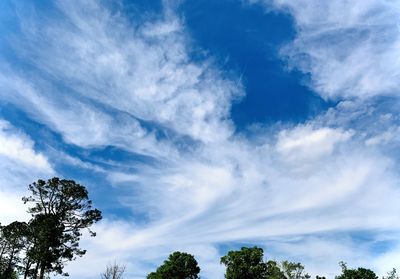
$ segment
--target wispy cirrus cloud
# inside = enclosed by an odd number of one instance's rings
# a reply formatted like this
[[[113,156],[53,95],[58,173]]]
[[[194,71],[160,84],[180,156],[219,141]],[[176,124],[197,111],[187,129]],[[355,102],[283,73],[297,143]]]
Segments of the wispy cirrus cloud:
[[[137,27],[130,26],[126,19],[93,1],[89,1],[83,4],[56,2],[63,17],[50,19],[44,24],[30,24],[34,18],[21,17],[23,33],[26,40],[20,41],[23,57],[35,65],[41,72],[67,84],[71,91],[69,95],[73,94],[87,98],[110,108],[127,113],[139,120],[157,123],[181,135],[186,135],[198,140],[211,141],[225,138],[231,134],[228,116],[232,99],[242,95],[240,84],[227,78],[212,65],[211,61],[193,62],[189,56],[189,46],[180,19],[170,14],[167,7],[164,16],[157,22],[143,22]],[[63,98],[62,93],[57,98]],[[50,55],[54,59],[47,59]]]
[[[0,166],[1,170],[0,175],[0,202],[1,222],[6,223],[16,220],[13,218],[28,219],[26,208],[22,206],[21,198],[24,194],[26,187],[32,178],[39,178],[44,175],[48,176],[55,173],[47,157],[43,154],[35,150],[34,143],[28,136],[5,120],[0,119]]]
[[[46,157],[43,154],[35,152],[32,140],[22,133],[17,131],[11,124],[6,121],[0,119],[0,155],[9,159],[39,170],[50,172],[52,171],[52,168]]]
[[[363,108],[364,102],[344,101],[328,111],[304,123],[283,126],[279,125],[257,130],[252,138],[244,132],[236,132],[229,113],[232,103],[244,95],[244,89],[236,77],[219,69],[211,58],[200,61],[191,57],[191,47],[184,21],[174,14],[174,8],[165,3],[164,14],[157,19],[132,23],[120,13],[95,1],[59,1],[54,5],[57,18],[37,8],[17,7],[20,31],[12,46],[16,56],[30,66],[22,69],[4,57],[0,77],[0,97],[2,102],[16,106],[34,120],[61,136],[64,142],[88,151],[112,146],[123,152],[148,156],[154,163],[142,162],[134,167],[122,160],[112,170],[69,156],[66,164],[86,166],[104,173],[110,185],[121,191],[118,201],[140,218],[134,219],[124,216],[117,220],[106,216],[105,221],[97,226],[98,236],[94,239],[85,239],[88,256],[69,266],[72,277],[89,278],[97,275],[108,262],[116,258],[129,262],[130,278],[142,278],[173,249],[189,251],[198,257],[205,278],[222,278],[223,268],[218,265],[221,245],[239,245],[243,243],[257,243],[266,247],[271,256],[291,258],[311,265],[315,272],[332,273],[337,270],[336,262],[315,266],[314,262],[322,256],[346,260],[353,264],[368,264],[375,253],[367,248],[354,251],[356,239],[336,236],[356,231],[369,232],[377,242],[382,238],[380,231],[398,232],[399,193],[396,159],[377,143],[390,141],[375,139],[381,132],[382,125],[366,132],[365,125],[374,122],[380,113],[372,113],[375,103]],[[393,14],[386,7],[371,1],[352,10],[342,1],[333,2],[322,9],[326,14],[315,19],[314,11],[322,8],[314,2],[309,3],[276,1],[272,7],[287,10],[293,14],[298,27],[298,36],[283,52],[295,66],[311,74],[315,91],[327,98],[365,97],[391,93],[397,80],[370,72],[383,62],[381,55],[392,56],[391,47],[396,41],[389,36],[380,54],[367,52],[379,46],[374,42],[376,26],[359,27],[360,21],[366,18],[389,26],[394,15],[381,21],[377,17]],[[27,161],[43,160],[42,166],[52,160],[34,150],[32,141],[23,137],[13,154],[28,154]],[[349,32],[353,30],[362,37],[354,52],[347,44]],[[324,40],[344,39],[341,50]],[[371,60],[358,63],[360,53],[372,54]],[[382,123],[394,127],[398,121],[387,116]],[[354,11],[337,17],[335,12],[339,9]],[[327,247],[334,247],[337,258],[324,251]],[[400,240],[394,236],[391,240],[396,243]],[[5,143],[12,136],[6,134]],[[369,75],[374,75],[375,80],[369,80]]]
[[[389,159],[373,153],[369,154],[356,142],[337,142],[331,153],[309,160],[307,169],[295,158],[291,161],[280,153],[279,147],[287,139],[282,136],[270,147],[249,145],[237,143],[230,147],[221,146],[208,150],[202,150],[203,155],[218,151],[204,163],[183,161],[178,166],[151,172],[132,179],[130,183],[139,183],[141,190],[135,192],[136,198],[131,209],[139,206],[152,215],[146,226],[133,226],[124,230],[116,229],[122,241],[107,241],[106,227],[95,241],[106,251],[121,251],[127,261],[134,264],[137,278],[142,276],[139,270],[146,270],[148,264],[162,260],[163,256],[175,249],[197,252],[192,248],[200,245],[204,249],[226,243],[258,243],[265,246],[268,256],[282,258],[290,256],[294,260],[301,260],[312,267],[312,271],[337,273],[337,261],[315,267],[315,261],[321,256],[322,250],[299,249],[304,246],[304,241],[292,243],[292,238],[314,235],[314,239],[308,243],[350,247],[358,245],[350,236],[344,241],[335,234],[357,231],[373,232],[383,230],[398,231],[397,200],[399,195],[395,171]],[[344,259],[351,264],[369,265],[375,252],[368,250],[344,250],[333,257]],[[203,275],[208,279],[222,276],[221,268],[210,268],[199,252],[200,263],[204,263]],[[314,143],[319,147],[324,144],[322,140]],[[294,248],[290,253],[284,249],[288,246]],[[116,235],[112,228],[109,237]],[[99,243],[110,243],[107,248]],[[142,254],[143,249],[147,251],[145,258]],[[326,257],[334,256],[325,252]],[[380,242],[379,236],[374,240]],[[114,228],[119,226],[108,224]],[[313,132],[318,133],[318,127]]]
[[[277,9],[288,13],[293,16],[297,31],[297,37],[282,50],[282,55],[288,59],[289,65],[311,75],[310,86],[323,97],[336,99],[356,97],[365,98],[381,95],[398,95],[400,64],[399,55],[400,33],[398,29],[400,9],[398,2],[373,0],[363,1],[351,1],[342,0],[325,2],[315,1],[257,0],[250,0],[251,3],[264,3],[268,9]]]

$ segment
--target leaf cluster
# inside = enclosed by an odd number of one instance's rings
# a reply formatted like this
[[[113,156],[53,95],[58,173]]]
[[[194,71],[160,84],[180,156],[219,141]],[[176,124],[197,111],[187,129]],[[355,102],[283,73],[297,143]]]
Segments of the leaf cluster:
[[[199,277],[198,275],[200,271],[198,264],[193,255],[185,253],[179,252],[173,252],[168,258],[160,267],[158,267],[156,271],[151,273],[147,276],[147,279],[198,279]]]
[[[337,279],[378,279],[378,277],[372,270],[360,267],[356,269],[348,269],[346,263],[342,262],[339,263],[342,269],[342,274],[338,276],[334,277]]]
[[[250,248],[246,247],[242,247],[240,250],[234,251],[229,251],[228,254],[221,258],[221,264],[225,264],[226,268],[225,278],[230,279],[240,279],[244,278],[261,279],[306,279],[311,277],[307,274],[304,274],[304,267],[299,263],[284,261],[280,264],[272,260],[265,262],[263,258],[264,257],[263,248],[255,247]]]

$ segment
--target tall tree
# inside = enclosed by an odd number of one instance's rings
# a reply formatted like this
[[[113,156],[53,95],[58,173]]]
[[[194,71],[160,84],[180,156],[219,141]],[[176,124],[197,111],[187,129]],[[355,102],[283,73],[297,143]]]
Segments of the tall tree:
[[[85,254],[86,250],[80,249],[79,243],[83,228],[88,230],[92,237],[96,234],[90,230],[90,226],[101,219],[101,212],[96,209],[92,209],[92,202],[88,196],[88,192],[85,187],[72,180],[59,179],[55,177],[46,181],[40,180],[29,185],[29,189],[32,193],[31,196],[23,198],[24,203],[33,203],[33,207],[29,208],[28,212],[32,214],[32,219],[29,224],[33,236],[32,239],[33,244],[27,254],[30,259],[32,268],[31,275],[34,278],[44,279],[45,274],[52,272],[63,274],[63,269],[65,263]]]
[[[230,279],[241,279],[245,278],[258,279],[262,279],[266,278],[267,274],[267,264],[263,260],[263,249],[256,247],[251,248],[243,247],[238,251],[229,251],[227,255],[226,255],[221,258],[221,264],[225,264],[226,268],[225,278]]]
[[[19,267],[20,259],[19,254],[27,244],[27,240],[26,236],[28,231],[28,223],[15,221],[6,226],[1,227],[0,240],[0,278],[12,278],[12,276],[15,276],[16,271]]]
[[[179,252],[175,252],[170,254],[168,258],[161,266],[157,268],[156,272],[150,273],[147,277],[147,279],[196,279],[200,278],[199,275],[200,269],[196,260],[193,255],[187,253]]]
[[[337,279],[378,279],[378,277],[372,270],[363,268],[352,269],[348,269],[346,263],[342,262],[340,262],[340,263],[342,270],[342,274],[338,276],[334,277]]]
[[[8,244],[4,236],[3,229],[5,227],[3,227],[0,222],[0,275],[3,274],[6,268],[6,256],[8,249]]]

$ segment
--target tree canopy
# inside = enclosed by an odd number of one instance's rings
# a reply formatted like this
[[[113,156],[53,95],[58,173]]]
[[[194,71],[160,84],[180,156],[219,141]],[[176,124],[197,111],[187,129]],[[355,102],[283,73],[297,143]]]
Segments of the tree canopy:
[[[286,277],[284,273],[281,269],[279,264],[275,261],[274,260],[270,260],[266,263],[267,265],[267,270],[265,278],[274,279],[286,279]]]
[[[33,204],[28,210],[32,217],[28,223],[17,221],[0,228],[0,275],[8,279],[17,271],[26,278],[44,279],[45,275],[52,272],[65,275],[63,271],[65,263],[85,254],[86,251],[79,247],[79,243],[83,229],[88,229],[91,236],[96,234],[90,230],[90,226],[102,219],[101,212],[97,209],[92,209],[92,202],[89,198],[86,188],[72,180],[59,179],[55,177],[46,181],[40,180],[29,185],[31,195],[22,199],[24,203]]]
[[[285,261],[278,263],[272,259],[266,262],[263,260],[264,254],[263,249],[255,246],[251,248],[243,247],[239,250],[235,251],[229,251],[228,254],[221,258],[221,264],[225,264],[226,268],[225,278],[230,279],[240,279],[244,278],[249,279],[307,279],[311,277],[304,272],[304,266],[299,263]]]
[[[162,265],[158,267],[156,271],[151,273],[147,277],[147,279],[196,279],[201,278],[198,276],[200,269],[196,260],[193,255],[187,253],[179,252],[178,251],[169,255],[168,259],[164,261]]]
[[[340,264],[342,268],[342,274],[338,276],[336,276],[336,279],[378,279],[378,277],[372,270],[360,267],[356,269],[348,269],[346,263],[342,262]]]
[[[295,263],[287,261],[283,261],[281,265],[283,273],[284,273],[286,278],[289,279],[306,279],[310,278],[310,275],[304,272],[304,266],[300,263]]]
[[[263,262],[263,249],[256,247],[251,248],[243,247],[238,251],[229,251],[227,255],[223,256],[220,263],[225,265],[227,269],[226,270],[225,278],[230,279],[252,278],[257,279],[261,279],[266,278],[267,274],[267,264]]]

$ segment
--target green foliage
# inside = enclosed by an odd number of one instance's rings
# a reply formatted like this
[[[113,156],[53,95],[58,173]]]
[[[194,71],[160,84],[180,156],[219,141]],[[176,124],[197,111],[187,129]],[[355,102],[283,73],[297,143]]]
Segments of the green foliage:
[[[267,264],[267,268],[266,277],[264,278],[273,279],[286,279],[284,272],[281,269],[276,261],[270,260],[265,264]]]
[[[375,273],[371,270],[359,267],[360,268],[354,269],[348,269],[346,264],[343,262],[340,263],[340,264],[342,268],[342,274],[338,276],[336,276],[336,279],[378,279],[378,278]]]
[[[29,223],[34,234],[33,245],[29,251],[29,255],[32,261],[40,265],[40,269],[45,273],[52,271],[53,272],[62,273],[63,266],[62,259],[71,260],[72,256],[68,246],[63,247],[63,227],[55,215],[38,215]]]
[[[150,273],[147,277],[147,279],[196,279],[200,278],[198,275],[200,271],[198,264],[193,255],[185,253],[179,252],[173,252],[168,258],[161,266],[157,268],[156,272]]]
[[[299,263],[284,261],[279,265],[276,261],[270,260],[265,263],[263,260],[263,249],[257,247],[249,248],[243,247],[238,251],[229,251],[227,255],[221,258],[221,263],[227,267],[225,278],[230,279],[244,279],[242,278],[251,279],[307,279],[311,277],[308,274],[304,273],[304,267]]]
[[[10,272],[12,273],[1,273],[0,275],[0,279],[17,279],[19,278],[17,272],[13,271]]]
[[[225,278],[230,279],[241,279],[245,278],[260,279],[266,278],[267,274],[267,264],[263,262],[263,249],[256,247],[251,248],[243,247],[238,251],[229,251],[227,255],[221,258],[221,264],[223,264],[227,267],[226,271]]]
[[[7,278],[7,279],[16,277],[16,271],[19,267],[21,260],[19,256],[21,252],[27,244],[27,240],[26,236],[28,231],[28,225],[24,222],[20,222],[16,221],[6,226],[0,226],[0,278]]]
[[[35,263],[35,268],[31,273],[35,275],[39,272],[39,279],[43,279],[45,274],[51,272],[62,274],[65,262],[73,260],[75,256],[80,256],[84,255],[86,251],[79,248],[79,244],[82,229],[88,228],[91,235],[96,236],[89,228],[94,223],[101,219],[101,212],[96,209],[92,209],[92,203],[88,197],[88,193],[85,187],[76,183],[72,180],[66,180],[55,177],[46,181],[40,180],[29,185],[29,189],[32,193],[31,196],[23,198],[24,203],[33,203],[33,207],[29,208],[28,212],[32,214],[32,219],[29,224],[32,236],[32,247],[28,250],[27,254],[30,258],[30,262]]]
[[[306,273],[304,273],[304,266],[299,263],[295,263],[286,261],[283,261],[281,265],[282,270],[285,275],[286,278],[289,279],[307,279],[311,276]]]

